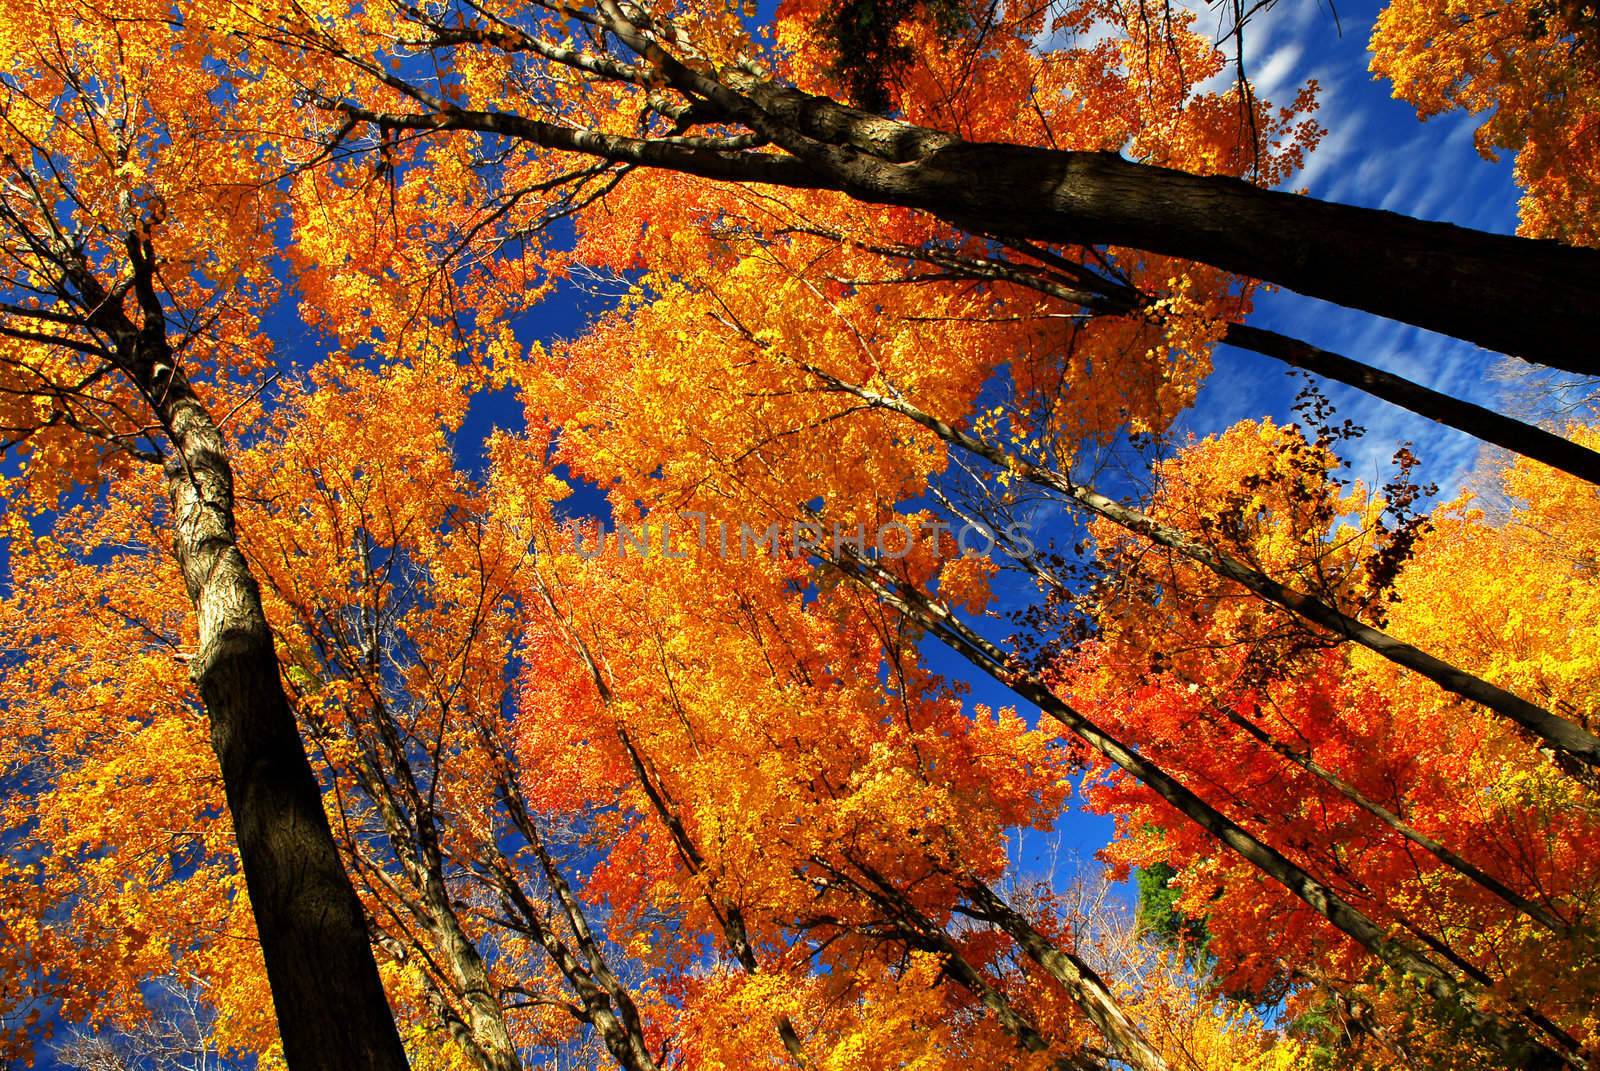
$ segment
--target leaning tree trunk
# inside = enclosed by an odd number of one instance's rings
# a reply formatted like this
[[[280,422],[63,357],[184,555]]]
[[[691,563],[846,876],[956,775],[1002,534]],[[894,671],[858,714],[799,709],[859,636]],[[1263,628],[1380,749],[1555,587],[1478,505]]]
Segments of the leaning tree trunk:
[[[1090,966],[1076,954],[1057,947],[1026,918],[984,882],[974,878],[966,889],[974,904],[971,915],[990,923],[1010,936],[1025,954],[1055,979],[1107,1040],[1119,1058],[1137,1071],[1169,1071],[1170,1065],[1123,1009],[1108,986]]]
[[[237,543],[232,503],[232,475],[220,430],[175,369],[158,389],[166,395],[161,410],[175,449],[165,474],[174,519],[176,554],[198,618],[198,652],[191,669],[207,711],[277,1015],[286,1061],[291,1071],[398,1071],[408,1066],[371,950],[362,909],[345,873],[322,804],[321,789],[308,762],[280,678],[273,640],[257,588]]]
[[[1190,259],[1574,373],[1600,375],[1595,339],[1600,336],[1600,252],[1553,242],[1493,234],[1381,211],[1277,192],[1224,176],[1199,176],[1129,161],[1110,153],[1071,153],[1001,144],[953,143],[908,166],[840,160],[836,167],[847,193],[917,207],[978,231],[1061,242],[1119,245]]]
[[[659,142],[645,144],[636,162],[737,179],[738,164],[763,166],[770,180],[793,186],[837,189],[860,200],[918,208],[976,232],[1062,243],[1119,245],[1193,260],[1573,372],[1600,374],[1594,339],[1600,336],[1600,250],[1495,234],[1271,190],[1225,175],[1199,175],[1126,160],[1117,153],[1070,151],[995,142],[980,142],[851,108],[767,78],[748,67],[713,75],[667,50],[679,43],[632,4],[599,4],[600,22],[697,107],[746,126],[786,154],[698,151]],[[522,117],[449,108],[432,124],[462,127],[480,119],[508,134],[550,144],[563,140],[582,153],[614,156],[622,144],[534,122],[531,129],[505,129]]]
[[[220,430],[186,378],[166,337],[166,317],[154,284],[154,255],[147,239],[130,236],[128,243],[142,327],[100,289],[93,293],[99,322],[118,339],[118,363],[150,403],[173,448],[164,473],[173,516],[175,552],[198,622],[198,650],[190,669],[205,704],[267,974],[289,1071],[403,1071],[408,1065],[371,949],[363,911],[342,864],[280,675],[273,640],[256,583],[237,543],[231,464]]]

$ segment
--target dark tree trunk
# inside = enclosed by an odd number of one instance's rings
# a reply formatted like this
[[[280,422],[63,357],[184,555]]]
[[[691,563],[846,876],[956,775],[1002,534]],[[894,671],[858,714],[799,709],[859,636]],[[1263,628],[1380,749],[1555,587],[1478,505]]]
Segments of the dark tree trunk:
[[[1237,323],[1228,325],[1223,339],[1226,343],[1283,361],[1290,365],[1347,384],[1370,395],[1476,437],[1482,441],[1538,461],[1591,483],[1600,484],[1600,453],[1574,441],[1478,405],[1464,401],[1338,354],[1272,331]]]
[[[1195,260],[1316,297],[1456,337],[1566,371],[1600,376],[1600,252],[1546,241],[1487,233],[1386,212],[1268,190],[1225,176],[1199,176],[1129,161],[1111,153],[1073,153],[1002,144],[955,142],[933,150],[912,164],[895,164],[847,149],[831,149],[813,163],[834,172],[846,192],[868,199],[914,206],[976,231],[1056,242],[1120,245]]]
[[[138,319],[84,267],[69,270],[88,307],[84,320],[116,340],[115,365],[137,386],[172,445],[164,473],[173,516],[173,548],[197,619],[198,649],[189,669],[205,706],[253,914],[289,1071],[404,1071],[408,1063],[378,970],[360,904],[342,863],[283,683],[261,593],[239,548],[234,513],[234,471],[220,430],[182,371],[166,334],[166,312],[155,281],[155,252],[148,233],[125,237]]]
[[[363,910],[344,870],[323,806],[321,788],[307,760],[293,711],[281,684],[273,637],[255,581],[237,542],[232,468],[222,433],[187,379],[167,338],[167,316],[157,289],[154,249],[149,234],[131,233],[126,240],[138,318],[85,267],[68,269],[86,301],[86,322],[116,340],[115,365],[133,382],[170,440],[171,453],[163,468],[174,528],[174,549],[197,619],[198,649],[190,670],[204,703],[261,946],[287,1065],[291,1071],[403,1071],[409,1066],[373,956]]]
[[[1270,190],[1224,175],[1203,176],[1127,160],[1115,153],[1055,150],[996,142],[969,142],[935,130],[874,116],[770,82],[751,81],[735,91],[662,55],[663,71],[686,92],[705,94],[707,107],[749,127],[785,152],[723,150],[562,126],[510,113],[443,107],[434,112],[386,113],[350,105],[338,106],[345,117],[391,129],[482,131],[626,164],[677,171],[723,181],[839,191],[864,202],[915,207],[977,233],[1058,243],[1117,245],[1189,259],[1571,372],[1600,376],[1600,250],[1492,233]]]
[[[207,711],[275,1006],[287,1064],[294,1071],[400,1071],[408,1066],[373,956],[361,906],[347,879],[323,808],[321,790],[309,765],[280,679],[274,644],[257,588],[237,544],[233,512],[232,475],[221,433],[179,373],[156,365],[152,396],[164,399],[159,412],[171,435],[174,451],[165,471],[174,518],[176,554],[198,616],[199,650],[191,668]]]

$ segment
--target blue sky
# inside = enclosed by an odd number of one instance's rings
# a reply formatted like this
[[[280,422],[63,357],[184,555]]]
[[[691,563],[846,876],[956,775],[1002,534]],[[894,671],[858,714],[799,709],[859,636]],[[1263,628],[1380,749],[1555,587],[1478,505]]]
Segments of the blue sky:
[[[1491,164],[1472,145],[1480,118],[1453,112],[1420,123],[1412,106],[1391,97],[1389,85],[1368,73],[1366,48],[1380,4],[1338,5],[1339,35],[1324,0],[1297,0],[1278,4],[1249,25],[1246,61],[1261,97],[1275,101],[1287,101],[1308,77],[1321,85],[1319,121],[1330,132],[1287,188],[1306,189],[1316,197],[1503,233],[1516,230],[1518,197],[1509,157]],[[1491,374],[1501,359],[1472,345],[1289,293],[1263,294],[1250,322],[1308,340],[1459,397],[1490,406],[1502,403],[1506,390]],[[1344,416],[1369,429],[1364,443],[1349,456],[1354,476],[1368,480],[1383,468],[1401,441],[1412,440],[1429,476],[1447,496],[1463,483],[1479,454],[1478,441],[1335,383],[1322,386]],[[1216,371],[1185,424],[1197,434],[1215,433],[1241,417],[1263,414],[1286,415],[1298,386],[1275,361],[1224,346],[1217,352]]]

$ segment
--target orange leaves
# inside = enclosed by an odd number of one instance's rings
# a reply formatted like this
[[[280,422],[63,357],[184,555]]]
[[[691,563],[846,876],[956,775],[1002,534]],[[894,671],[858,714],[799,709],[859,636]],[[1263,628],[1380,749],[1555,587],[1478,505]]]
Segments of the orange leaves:
[[[166,330],[201,386],[227,396],[260,376],[271,355],[257,331],[258,318],[280,292],[273,265],[278,196],[262,170],[271,151],[243,139],[221,59],[203,65],[192,52],[193,43],[165,9],[123,5],[115,13],[80,4],[44,4],[7,20],[26,29],[24,36],[0,38],[0,66],[7,83],[6,119],[0,126],[0,153],[7,162],[5,212],[0,234],[8,258],[0,283],[0,440],[25,458],[24,478],[12,490],[19,508],[52,507],[66,491],[126,472],[128,449],[146,447],[155,428],[147,402],[125,377],[126,342],[108,328],[129,293],[136,266],[129,242],[146,243],[161,284],[153,299],[174,322],[151,327]]]
[[[1480,152],[1492,159],[1502,150],[1515,153],[1517,182],[1524,188],[1520,233],[1583,245],[1600,243],[1600,112],[1600,43],[1592,10],[1581,3],[1546,5],[1522,2],[1466,3],[1461,0],[1393,0],[1378,17],[1371,43],[1373,73],[1392,82],[1395,96],[1410,101],[1424,118],[1455,108],[1486,117],[1474,135]]]
[[[1085,711],[1309,870],[1340,875],[1356,904],[1386,924],[1446,944],[1496,978],[1498,997],[1527,1001],[1582,1039],[1593,1037],[1584,1008],[1595,998],[1582,974],[1593,953],[1584,940],[1544,929],[1424,842],[1428,837],[1557,915],[1582,919],[1594,909],[1600,880],[1584,856],[1600,833],[1584,788],[1559,773],[1513,729],[1365,651],[1352,651],[1289,626],[1231,587],[1186,569],[1153,564],[1154,553],[1121,534],[1110,547],[1117,569],[1101,593],[1098,639],[1082,645],[1056,668],[1060,687]],[[1461,502],[1438,507],[1398,576],[1389,629],[1405,641],[1431,645],[1466,668],[1568,711],[1587,710],[1589,673],[1576,671],[1589,651],[1588,511],[1564,508],[1595,494],[1589,486],[1521,461],[1507,472],[1506,483],[1529,497],[1495,522]],[[1332,456],[1291,429],[1248,423],[1190,447],[1165,464],[1151,512],[1222,549],[1345,598],[1365,599],[1362,568],[1382,502],[1330,482]],[[1343,979],[1360,963],[1352,947],[1289,894],[1265,881],[1142,787],[1110,774],[1087,790],[1093,805],[1117,817],[1119,837],[1104,856],[1118,868],[1172,864],[1181,912],[1203,921],[1223,984],[1262,995],[1282,992],[1287,964],[1311,964],[1310,979]],[[1405,994],[1380,981],[1372,998],[1397,1025],[1415,1014]],[[1531,981],[1537,973],[1573,979],[1561,987]]]
[[[606,856],[587,888],[618,911],[612,925],[619,940],[644,940],[669,964],[693,963],[704,941],[723,942],[720,912],[736,905],[765,961],[814,927],[835,933],[829,959],[854,955],[874,942],[851,934],[883,911],[841,879],[870,871],[914,892],[922,911],[946,915],[965,873],[992,879],[1004,868],[1006,828],[1047,824],[1065,796],[1064,771],[1046,736],[1031,731],[1015,714],[968,713],[917,666],[914,652],[885,636],[879,615],[844,588],[811,599],[790,584],[794,562],[780,557],[721,557],[713,544],[682,559],[544,553],[527,580],[551,595],[554,616],[531,625],[539,637],[518,687],[517,744],[532,801],[551,812],[577,813],[618,800],[626,809],[605,819]],[[862,1000],[873,984],[855,967],[837,980]],[[662,934],[650,925],[662,912],[684,921],[682,930]]]

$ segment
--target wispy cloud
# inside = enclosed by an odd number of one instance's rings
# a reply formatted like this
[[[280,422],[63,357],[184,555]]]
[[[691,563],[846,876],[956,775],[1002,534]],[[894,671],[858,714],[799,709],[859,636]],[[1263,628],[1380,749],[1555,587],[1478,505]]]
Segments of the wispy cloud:
[[[1309,78],[1321,87],[1319,120],[1330,133],[1285,188],[1309,190],[1312,196],[1505,233],[1515,230],[1518,194],[1507,163],[1485,162],[1472,144],[1476,118],[1451,114],[1421,124],[1410,105],[1392,98],[1389,86],[1369,73],[1366,45],[1376,11],[1340,11],[1341,36],[1321,5],[1277,6],[1252,23],[1246,37],[1246,63],[1264,99],[1285,101]],[[1252,322],[1299,337],[1438,389],[1490,406],[1502,402],[1503,385],[1489,374],[1499,359],[1469,344],[1286,292],[1261,295]],[[1448,495],[1465,482],[1481,451],[1478,441],[1338,384],[1321,385],[1341,415],[1367,428],[1366,436],[1346,452],[1354,474],[1366,480],[1387,471],[1394,450],[1403,442],[1413,442],[1430,478]],[[1301,380],[1284,374],[1284,367],[1263,357],[1220,347],[1216,372],[1185,425],[1199,435],[1213,433],[1244,417],[1266,415],[1286,420]]]

